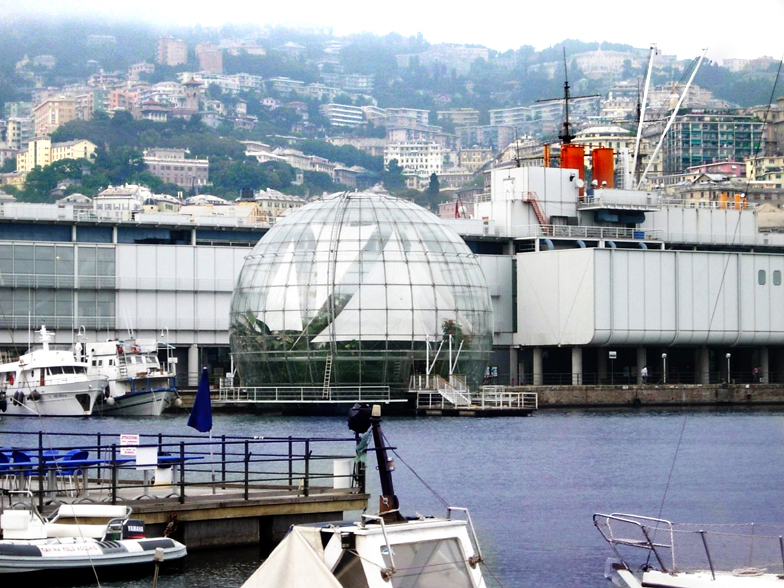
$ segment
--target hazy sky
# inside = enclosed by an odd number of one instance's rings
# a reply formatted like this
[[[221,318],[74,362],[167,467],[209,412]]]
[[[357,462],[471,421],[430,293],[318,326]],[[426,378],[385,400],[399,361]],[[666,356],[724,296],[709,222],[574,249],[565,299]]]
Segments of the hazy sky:
[[[708,59],[720,61],[728,57],[751,58],[767,55],[780,59],[784,53],[784,0],[750,0],[746,2],[697,2],[693,0],[661,0],[643,3],[630,0],[566,0],[499,2],[437,2],[398,0],[385,2],[362,0],[327,1],[302,0],[289,2],[272,0],[170,1],[137,0],[115,3],[104,0],[44,0],[32,8],[17,0],[0,0],[0,18],[11,15],[36,14],[48,17],[93,15],[120,20],[143,20],[159,24],[218,26],[225,23],[298,24],[332,26],[336,35],[365,31],[381,34],[395,31],[408,36],[420,32],[432,43],[445,42],[481,44],[501,51],[527,44],[542,49],[567,38],[589,41],[611,41],[645,48],[655,42],[664,54],[675,54],[680,58],[693,58],[708,46]]]

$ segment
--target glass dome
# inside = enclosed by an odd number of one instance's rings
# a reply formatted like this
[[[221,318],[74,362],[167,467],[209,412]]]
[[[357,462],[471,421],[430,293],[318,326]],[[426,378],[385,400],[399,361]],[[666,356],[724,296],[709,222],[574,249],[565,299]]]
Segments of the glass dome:
[[[410,202],[385,195],[353,192],[335,194],[313,202],[282,217],[258,243],[244,263],[231,303],[230,328],[231,347],[240,379],[244,386],[299,385],[323,387],[329,356],[331,360],[330,386],[387,385],[394,389],[407,389],[411,374],[426,373],[428,361],[435,373],[448,377],[450,338],[454,374],[463,374],[472,388],[479,384],[484,373],[491,344],[492,309],[489,292],[477,259],[460,237],[433,214]]]

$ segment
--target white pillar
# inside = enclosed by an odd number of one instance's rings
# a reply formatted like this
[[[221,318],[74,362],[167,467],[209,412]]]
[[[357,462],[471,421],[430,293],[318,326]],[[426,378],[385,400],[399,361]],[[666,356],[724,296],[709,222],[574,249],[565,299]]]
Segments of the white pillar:
[[[770,368],[769,347],[762,347],[760,351],[760,365],[762,373],[760,383],[769,383],[770,379],[769,375],[770,373]]]
[[[188,386],[197,386],[200,372],[198,347],[196,344],[192,344],[188,350],[188,365],[187,369],[188,381]]]
[[[636,364],[637,374],[636,379],[637,385],[643,384],[641,371],[643,367],[647,366],[647,349],[641,346],[636,348]],[[650,374],[650,368],[649,371]]]
[[[543,351],[541,347],[534,347],[533,352],[533,385],[543,385]]]
[[[582,347],[572,347],[572,358],[571,363],[572,381],[572,385],[582,385],[583,381]]]
[[[710,361],[709,350],[707,346],[702,346],[700,349],[700,378],[699,380],[701,384],[706,385],[710,384]]]

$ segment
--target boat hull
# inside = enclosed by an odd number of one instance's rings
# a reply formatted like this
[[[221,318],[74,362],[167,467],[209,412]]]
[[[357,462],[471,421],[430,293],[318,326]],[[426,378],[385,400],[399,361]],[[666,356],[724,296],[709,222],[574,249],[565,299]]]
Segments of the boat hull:
[[[100,541],[85,539],[9,540],[0,542],[0,574],[64,571],[96,567],[114,567],[152,563],[157,547],[164,549],[164,562],[180,559],[187,554],[186,546],[170,538],[145,538],[143,539],[126,539],[115,541]]]
[[[754,575],[737,575],[725,572],[716,572],[714,577],[709,571],[690,573],[666,573],[656,570],[650,570],[643,573],[642,588],[764,588],[768,587],[781,586],[782,582],[778,575],[769,573]]]
[[[178,395],[175,389],[170,388],[162,389],[148,389],[112,396],[114,404],[110,404],[101,396],[93,414],[108,416],[160,416],[164,410],[173,404]]]
[[[0,414],[11,416],[87,416],[91,415],[98,399],[102,395],[106,385],[106,379],[97,378],[78,382],[62,383],[39,387],[35,390],[39,396],[37,400],[33,399],[32,391],[17,389],[10,387],[6,390],[6,411]],[[24,401],[15,400],[14,395],[21,391],[24,395]]]

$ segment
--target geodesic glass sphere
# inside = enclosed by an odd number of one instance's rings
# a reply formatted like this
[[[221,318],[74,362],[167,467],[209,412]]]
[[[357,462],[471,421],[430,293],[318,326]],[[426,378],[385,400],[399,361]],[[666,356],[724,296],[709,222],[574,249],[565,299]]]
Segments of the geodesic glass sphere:
[[[328,365],[330,386],[387,385],[394,389],[407,389],[411,374],[425,374],[429,362],[434,373],[449,377],[449,343],[451,338],[453,373],[463,375],[474,388],[483,376],[492,342],[492,309],[489,292],[477,259],[460,237],[436,216],[411,202],[385,195],[355,192],[334,194],[310,203],[280,219],[259,242],[245,261],[232,298],[230,322],[231,347],[242,386],[300,385],[322,387]]]

